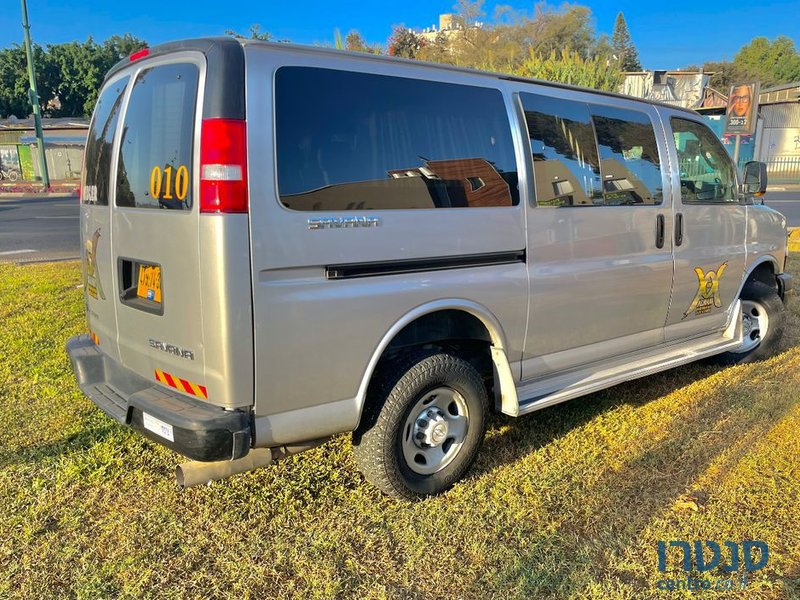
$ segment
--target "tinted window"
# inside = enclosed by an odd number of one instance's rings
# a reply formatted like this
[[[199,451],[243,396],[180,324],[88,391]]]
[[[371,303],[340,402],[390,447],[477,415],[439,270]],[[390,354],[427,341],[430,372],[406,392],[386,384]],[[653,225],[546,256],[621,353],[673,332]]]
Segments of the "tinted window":
[[[118,169],[116,204],[120,206],[150,208],[187,209],[192,206],[192,155],[196,98],[198,83],[198,68],[191,64],[171,64],[143,70],[137,77],[130,98],[124,122]]]
[[[612,205],[661,204],[663,196],[663,187],[657,143],[650,119],[645,113],[609,107],[591,106],[591,110],[599,149],[601,175],[603,184],[604,204]]]
[[[601,205],[603,201],[598,155],[591,118],[586,104],[531,94],[521,94],[530,138],[531,150],[533,158],[537,206],[572,206]]]
[[[85,172],[84,189],[82,195],[83,202],[104,205],[108,204],[110,173],[113,140],[125,89],[129,79],[125,77],[113,83],[104,90],[98,99],[86,143],[85,158]]]
[[[716,137],[705,125],[692,121],[673,117],[671,121],[678,158],[681,183],[681,195],[683,203],[713,203],[736,202],[736,181],[734,168],[728,154]]]
[[[283,67],[276,74],[276,127],[278,182],[281,202],[291,209],[316,211],[511,206],[518,203],[517,174],[509,123],[502,96],[498,90],[395,77],[313,68]]]

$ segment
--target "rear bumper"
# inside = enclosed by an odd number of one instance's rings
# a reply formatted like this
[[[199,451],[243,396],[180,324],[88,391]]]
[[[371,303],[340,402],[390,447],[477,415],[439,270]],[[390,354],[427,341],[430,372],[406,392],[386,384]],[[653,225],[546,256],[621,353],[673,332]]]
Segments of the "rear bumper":
[[[182,395],[143,378],[105,355],[87,334],[70,338],[66,346],[79,387],[97,406],[113,419],[172,449],[189,458],[201,461],[231,460],[241,458],[249,452],[252,438],[252,420],[250,411],[225,410]]]

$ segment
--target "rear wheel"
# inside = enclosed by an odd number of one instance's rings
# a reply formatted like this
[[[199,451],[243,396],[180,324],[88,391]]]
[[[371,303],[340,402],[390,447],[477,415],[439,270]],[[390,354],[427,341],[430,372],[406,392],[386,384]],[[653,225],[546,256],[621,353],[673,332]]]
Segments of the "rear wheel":
[[[716,357],[716,361],[723,364],[739,364],[761,360],[769,357],[775,353],[783,333],[784,315],[785,307],[780,297],[774,288],[762,282],[753,281],[746,284],[741,295],[741,314],[743,333],[743,341],[739,347]]]
[[[357,463],[368,480],[390,496],[403,499],[416,499],[441,493],[461,479],[473,462],[484,435],[488,400],[481,376],[470,363],[453,355],[428,351],[410,356],[394,365],[387,366],[372,389],[368,404],[371,409],[365,415],[364,422],[354,436],[354,453]]]

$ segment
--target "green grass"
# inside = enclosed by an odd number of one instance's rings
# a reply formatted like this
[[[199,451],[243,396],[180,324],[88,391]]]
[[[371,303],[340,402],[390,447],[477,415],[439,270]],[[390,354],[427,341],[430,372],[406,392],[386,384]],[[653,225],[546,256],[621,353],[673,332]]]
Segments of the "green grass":
[[[751,574],[746,598],[800,597],[800,307],[792,305],[782,353],[764,363],[724,369],[695,364],[633,382],[519,419],[494,418],[479,460],[467,479],[444,496],[409,505],[388,500],[363,480],[353,464],[348,435],[262,470],[181,492],[172,479],[178,456],[114,424],[77,391],[63,344],[68,337],[85,330],[78,264],[72,262],[29,266],[0,266],[0,597],[75,598],[135,597],[468,598],[658,597],[657,580],[683,576],[677,557],[671,553],[667,575],[657,571],[657,540],[764,540],[770,545],[769,565]],[[727,577],[717,568],[707,577]],[[797,277],[800,259],[790,264]]]

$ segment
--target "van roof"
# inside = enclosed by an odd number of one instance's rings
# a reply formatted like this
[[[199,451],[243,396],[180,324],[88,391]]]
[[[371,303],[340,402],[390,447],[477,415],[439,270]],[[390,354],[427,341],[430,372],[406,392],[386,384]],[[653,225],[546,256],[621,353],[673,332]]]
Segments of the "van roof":
[[[281,51],[293,51],[339,57],[345,56],[363,60],[420,66],[453,72],[463,73],[500,80],[528,83],[569,90],[585,92],[652,105],[664,107],[698,116],[693,110],[659,101],[650,100],[613,92],[605,91],[558,82],[516,76],[502,73],[416,60],[315,46],[239,38],[219,36],[189,39],[160,44],[150,48],[149,56],[162,55],[185,50],[202,51],[205,55],[216,49],[229,48],[234,45],[271,47]],[[108,72],[106,79],[132,63],[126,56],[121,60]]]

